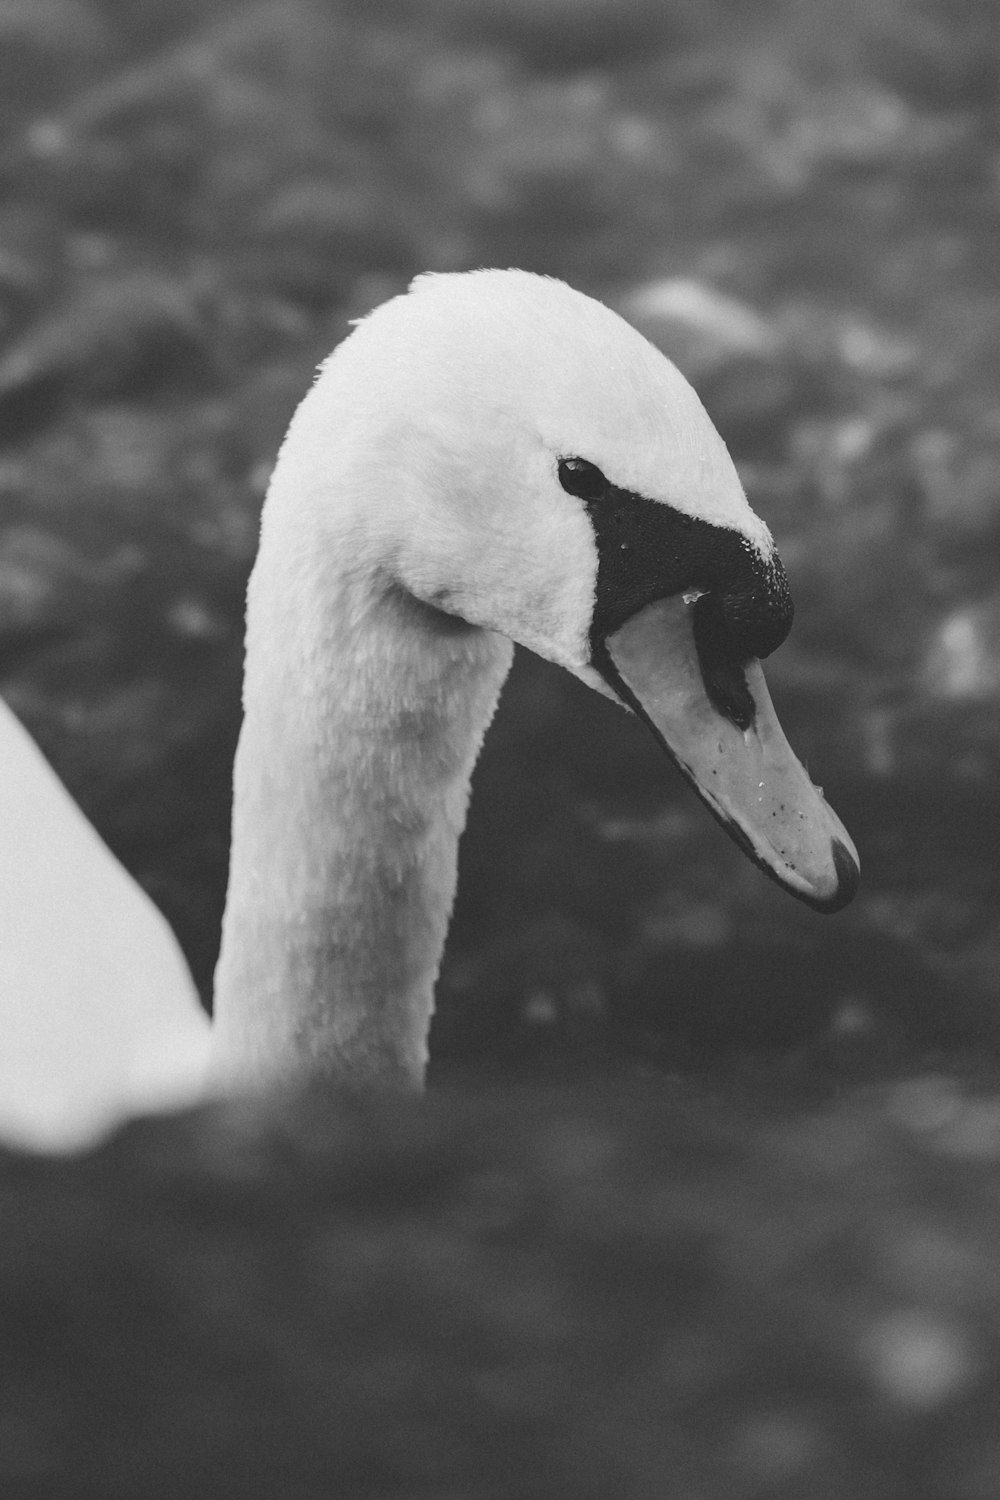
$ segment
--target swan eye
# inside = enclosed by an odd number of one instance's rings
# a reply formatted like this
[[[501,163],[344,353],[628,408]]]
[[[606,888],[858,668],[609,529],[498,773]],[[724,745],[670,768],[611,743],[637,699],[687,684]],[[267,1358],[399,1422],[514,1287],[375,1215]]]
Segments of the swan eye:
[[[608,487],[608,483],[602,471],[595,465],[584,459],[576,457],[560,460],[558,466],[559,482],[565,491],[585,501],[594,501],[603,497]]]

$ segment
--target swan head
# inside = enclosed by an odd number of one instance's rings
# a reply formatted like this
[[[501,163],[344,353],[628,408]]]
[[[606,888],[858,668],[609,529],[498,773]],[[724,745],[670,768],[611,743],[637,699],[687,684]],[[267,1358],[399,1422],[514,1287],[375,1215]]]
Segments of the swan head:
[[[312,447],[330,454],[330,422],[337,423],[340,479],[322,475],[322,493],[339,495],[335,542],[429,606],[520,643],[623,703],[646,723],[729,834],[767,874],[818,910],[833,911],[849,902],[858,882],[858,857],[849,836],[790,749],[775,716],[759,664],[786,636],[792,620],[791,594],[769,532],[748,504],[732,459],[695,392],[673,364],[616,313],[560,282],[517,270],[419,276],[408,291],[370,313],[327,361],[314,390],[314,417],[327,424]]]

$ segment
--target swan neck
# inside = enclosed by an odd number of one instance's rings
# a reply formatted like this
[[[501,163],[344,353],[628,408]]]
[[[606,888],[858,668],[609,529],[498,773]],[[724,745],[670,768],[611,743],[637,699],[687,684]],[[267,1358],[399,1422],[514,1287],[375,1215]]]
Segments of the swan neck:
[[[230,879],[215,993],[214,1068],[229,1087],[267,1087],[324,1076],[363,1086],[421,1086],[436,979],[454,897],[458,843],[465,821],[471,773],[512,655],[508,641],[430,609],[396,587],[381,568],[338,576],[328,549],[324,558],[266,514],[261,547],[249,590],[243,726],[235,763]]]

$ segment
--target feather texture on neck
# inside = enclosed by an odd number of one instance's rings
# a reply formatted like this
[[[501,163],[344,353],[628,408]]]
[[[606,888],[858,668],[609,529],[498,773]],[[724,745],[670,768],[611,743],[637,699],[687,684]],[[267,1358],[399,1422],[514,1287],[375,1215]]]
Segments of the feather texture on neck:
[[[352,477],[350,458],[339,474],[327,455],[322,487],[343,486],[336,509],[317,508],[307,430],[323,413],[308,397],[295,421],[272,482],[248,598],[245,716],[235,767],[231,878],[215,992],[214,1065],[217,1073],[252,1088],[325,1074],[347,1082],[421,1086],[435,983],[455,890],[458,841],[465,822],[471,773],[513,654],[510,641],[425,605],[404,591],[391,575],[391,557],[371,552],[371,472]],[[357,506],[368,507],[368,524],[358,526]]]

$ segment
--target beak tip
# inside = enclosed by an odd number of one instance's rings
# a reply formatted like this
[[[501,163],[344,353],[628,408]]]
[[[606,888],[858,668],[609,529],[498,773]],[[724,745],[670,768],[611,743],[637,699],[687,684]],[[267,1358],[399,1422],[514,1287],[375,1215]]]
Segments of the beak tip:
[[[831,838],[831,853],[837,880],[835,888],[831,896],[815,903],[816,909],[825,914],[833,914],[845,908],[853,899],[857,892],[860,881],[860,869],[856,854],[840,838],[835,837]]]

